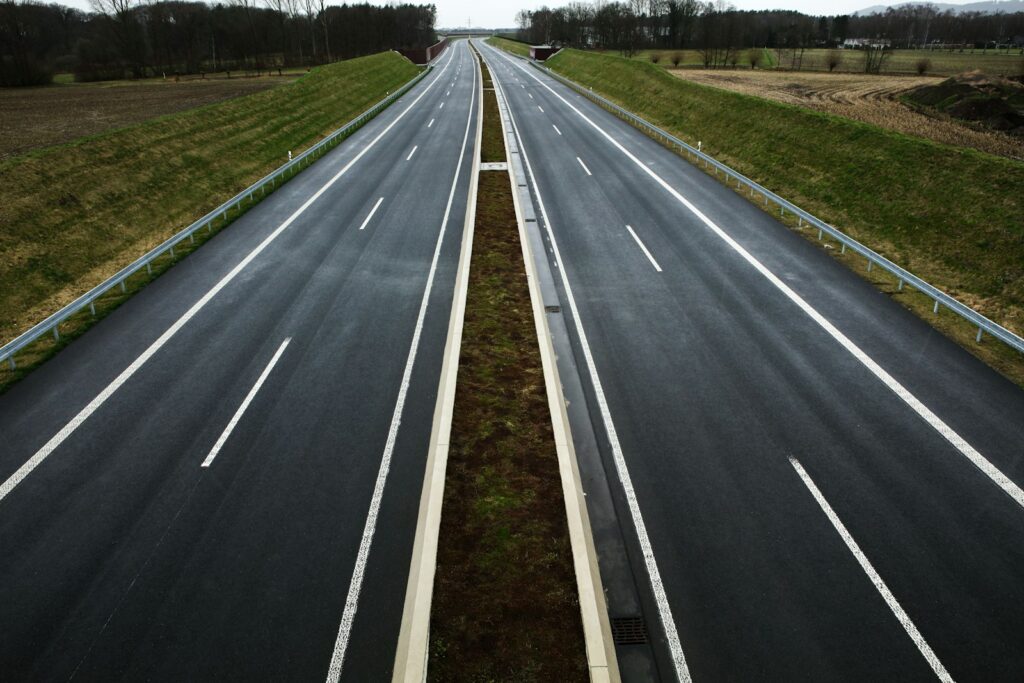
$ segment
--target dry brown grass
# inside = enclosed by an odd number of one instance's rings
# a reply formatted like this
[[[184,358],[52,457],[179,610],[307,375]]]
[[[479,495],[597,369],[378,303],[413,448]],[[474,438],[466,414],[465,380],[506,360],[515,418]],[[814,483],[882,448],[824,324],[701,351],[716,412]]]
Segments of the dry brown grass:
[[[931,116],[916,111],[899,100],[900,95],[922,85],[934,85],[942,79],[926,76],[922,77],[770,71],[727,71],[670,70],[674,76],[693,82],[806,107],[946,144],[971,148],[1009,158],[1024,159],[1024,141],[1002,133],[978,130],[947,117]]]
[[[158,80],[71,85],[58,85],[38,88],[0,89],[0,161],[35,149],[63,143],[82,137],[101,133],[163,115],[175,113],[268,89],[291,81],[295,77],[221,78],[183,80],[179,82]]]

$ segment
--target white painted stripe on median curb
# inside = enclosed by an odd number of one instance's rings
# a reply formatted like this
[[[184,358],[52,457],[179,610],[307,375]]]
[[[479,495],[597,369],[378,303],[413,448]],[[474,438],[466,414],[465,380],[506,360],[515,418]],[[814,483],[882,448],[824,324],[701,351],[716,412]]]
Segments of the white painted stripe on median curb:
[[[370,222],[375,214],[382,203],[385,197],[380,197],[375,204],[359,228],[360,231],[364,230]]]
[[[378,515],[402,416],[413,369],[444,238],[460,176],[474,113],[473,100],[471,100],[462,147],[436,244],[409,351],[379,470],[358,551],[340,625],[326,679],[327,683],[337,683],[340,678],[346,651],[358,605],[358,600],[374,534]]]
[[[406,160],[407,161],[411,160],[418,148],[418,144],[417,146],[414,146],[412,150],[407,157]]]
[[[602,419],[611,448],[615,465],[635,530],[664,632],[677,679],[682,683],[691,683],[692,679],[681,645],[672,612],[632,482],[593,357],[569,280],[543,199],[517,125],[513,115],[512,122],[519,145],[519,150],[534,190],[561,277]]]
[[[398,123],[438,82],[440,74],[400,114],[348,163],[305,202],[170,327],[98,395],[12,475],[0,485],[0,502],[58,447],[114,393],[129,379],[212,299],[317,200],[344,175]],[[451,56],[442,71],[447,70],[451,62]]]
[[[579,156],[578,158],[577,156],[577,160],[583,169],[587,174],[588,176],[592,176],[593,175],[589,169]]]
[[[210,466],[239,422],[242,416],[264,383],[291,341],[290,337],[285,339],[235,413],[200,467],[206,468]]]
[[[556,125],[552,124],[553,127],[556,132],[559,136],[563,136],[561,132]]]
[[[432,426],[408,580],[392,678],[393,683],[422,683],[426,678],[428,660],[430,620],[448,456],[459,366],[473,244],[480,169],[480,151],[482,143],[483,96],[482,82],[476,78],[480,70],[474,69],[474,84],[477,124],[470,173],[470,185],[463,227],[463,241],[460,252],[448,331]]]
[[[950,427],[828,320],[735,240],[660,176],[647,166],[602,128],[533,74],[527,73],[604,137],[686,208],[815,322],[965,457],[987,476],[1020,506],[1024,508],[1024,491],[1014,482]],[[521,70],[527,67],[517,65]]]
[[[940,680],[949,683],[953,682],[952,678],[917,628],[858,545],[797,458],[789,457],[790,462],[805,485],[840,536],[863,570]]]
[[[658,272],[662,272],[662,269],[650,252],[637,235],[631,226],[625,225],[630,234],[656,270]]]

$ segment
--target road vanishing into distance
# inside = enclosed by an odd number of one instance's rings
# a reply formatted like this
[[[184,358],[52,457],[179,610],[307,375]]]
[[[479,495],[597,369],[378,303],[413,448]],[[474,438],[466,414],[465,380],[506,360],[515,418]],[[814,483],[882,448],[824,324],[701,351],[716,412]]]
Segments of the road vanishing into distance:
[[[468,45],[463,41],[441,56],[431,74],[367,126],[240,218],[0,398],[0,680],[322,680],[373,681],[390,679],[402,611],[417,514],[475,153],[479,73]]]
[[[477,42],[513,120],[534,201],[567,332],[558,366],[569,395],[571,424],[613,624],[642,622],[647,636],[616,647],[624,681],[895,680],[1021,681],[1024,665],[1024,392],[748,201],[526,62]],[[0,680],[389,680],[393,666],[474,162],[480,74],[466,41],[456,41],[425,79],[369,124],[135,296],[0,398]]]
[[[590,512],[612,619],[643,616],[651,644],[616,647],[623,678],[634,680],[767,681],[899,680],[1024,681],[1024,410],[1024,393],[765,212],[633,128],[520,59],[476,42],[510,108],[572,340],[571,359],[559,359],[562,381],[574,366],[581,374],[587,409],[572,425],[589,507],[610,493],[622,540],[610,544],[593,507]],[[582,436],[592,426],[599,454],[588,464]],[[623,575],[635,585],[638,596],[628,596]],[[616,547],[625,547],[626,562],[616,559]]]

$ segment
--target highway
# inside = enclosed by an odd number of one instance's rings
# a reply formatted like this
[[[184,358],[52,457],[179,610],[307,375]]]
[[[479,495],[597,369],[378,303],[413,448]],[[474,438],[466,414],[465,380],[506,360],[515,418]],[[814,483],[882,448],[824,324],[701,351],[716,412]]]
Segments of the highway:
[[[571,346],[558,360],[564,385],[577,372],[585,404],[570,415],[612,619],[641,617],[650,642],[616,645],[624,680],[775,681],[901,680],[1020,681],[1024,670],[1024,392],[832,259],[830,255],[724,185],[527,63],[476,41],[508,102],[543,234]]]
[[[462,41],[440,56],[432,73],[377,118],[143,290],[0,399],[0,680],[387,680],[393,665],[415,527],[475,154],[479,75],[468,45]]]

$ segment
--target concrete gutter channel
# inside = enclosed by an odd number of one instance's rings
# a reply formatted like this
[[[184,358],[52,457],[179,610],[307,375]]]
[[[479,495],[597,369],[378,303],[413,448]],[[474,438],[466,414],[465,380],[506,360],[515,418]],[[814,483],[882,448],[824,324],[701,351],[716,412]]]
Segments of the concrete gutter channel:
[[[584,376],[576,362],[577,351],[563,312],[559,284],[553,274],[549,254],[554,255],[540,225],[534,203],[532,175],[527,172],[519,146],[518,130],[509,110],[502,86],[497,81],[492,70],[515,190],[516,206],[524,236],[524,258],[531,267],[530,277],[531,293],[538,289],[542,308],[537,324],[542,349],[553,355],[542,354],[551,413],[563,422],[567,454],[574,479],[572,490],[566,488],[567,507],[570,495],[577,495],[585,526],[585,537],[595,585],[604,587],[600,606],[602,637],[615,681],[661,681],[660,671],[673,671],[673,665],[667,657],[667,647],[658,647],[664,640],[656,606],[641,564],[635,567],[630,558],[643,557],[635,535],[624,529],[619,511],[626,503],[619,487],[613,465],[606,463],[592,414]],[[624,629],[617,638],[611,629],[612,622]],[[556,362],[549,376],[548,365],[552,356]],[[588,638],[588,658],[591,644]]]
[[[542,363],[563,492],[590,680],[596,683],[616,683],[621,680],[601,572],[571,430],[567,398],[559,374],[559,357],[570,381],[568,388],[575,414],[582,410],[587,425],[589,421],[578,373],[575,366],[555,283],[548,263],[516,137],[502,91],[494,83],[506,145],[506,156]],[[476,150],[455,295],[431,439],[406,598],[393,675],[393,682],[416,683],[428,680],[429,628],[445,477],[472,244],[483,127],[482,77],[480,81]],[[615,538],[622,542],[606,485],[600,507],[605,514],[599,515],[602,529],[607,529],[609,520],[615,528]],[[589,460],[601,461],[593,432],[582,439]],[[615,555],[616,563],[628,567],[624,551]],[[636,602],[628,608],[631,613],[639,610]]]

